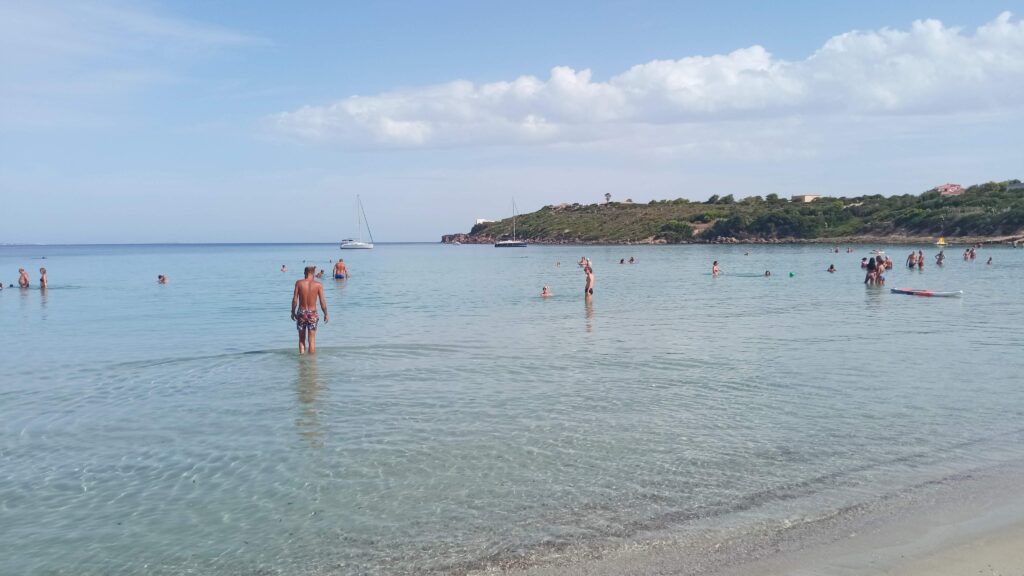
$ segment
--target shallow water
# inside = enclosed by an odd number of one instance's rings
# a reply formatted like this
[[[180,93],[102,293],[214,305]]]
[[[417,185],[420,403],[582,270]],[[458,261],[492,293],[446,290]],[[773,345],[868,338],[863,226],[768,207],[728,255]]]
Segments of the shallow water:
[[[968,264],[952,246],[946,265],[914,271],[899,266],[910,247],[889,247],[896,264],[885,289],[864,287],[859,262],[869,248],[834,255],[822,246],[539,247],[499,250],[486,246],[380,245],[369,253],[322,245],[248,245],[242,246],[0,247],[0,280],[16,283],[16,268],[48,267],[52,289],[0,291],[0,526],[0,574],[359,574],[462,571],[536,558],[569,545],[603,546],[725,518],[734,523],[810,517],[951,474],[1024,457],[1023,250],[985,248]],[[327,264],[341,254],[354,272],[352,280],[324,282],[332,321],[319,329],[317,356],[299,358],[287,305],[303,259]],[[929,299],[889,294],[889,286],[966,291],[961,299]],[[593,302],[584,302],[578,258],[591,257],[597,278]],[[716,258],[727,273],[719,279],[706,275]],[[544,283],[556,294],[545,301],[537,296]]]

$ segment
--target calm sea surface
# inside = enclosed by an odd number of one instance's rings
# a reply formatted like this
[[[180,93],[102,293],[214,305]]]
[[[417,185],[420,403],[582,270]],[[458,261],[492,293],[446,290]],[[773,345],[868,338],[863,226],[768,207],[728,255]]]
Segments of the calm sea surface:
[[[372,251],[340,251],[329,245],[171,246],[0,247],[0,281],[17,282],[17,267],[30,269],[34,289],[0,291],[0,574],[376,574],[467,571],[537,559],[569,546],[602,547],[717,523],[749,526],[814,517],[936,479],[1024,458],[1024,250],[985,247],[973,263],[961,260],[962,247],[950,247],[945,268],[929,261],[921,273],[901,266],[910,247],[885,247],[897,263],[884,290],[864,287],[859,262],[871,247],[834,255],[824,246],[539,247],[499,250],[488,246],[380,245]],[[325,266],[343,255],[354,277],[324,283],[332,321],[319,329],[317,356],[299,358],[289,310],[291,291],[305,260]],[[929,299],[889,294],[889,286],[966,291],[961,299]],[[597,279],[592,303],[584,303],[579,256],[591,257]],[[49,269],[51,289],[37,290],[38,267]],[[719,279],[707,275],[715,258],[727,273]],[[537,297],[544,283],[556,294],[547,301]]]

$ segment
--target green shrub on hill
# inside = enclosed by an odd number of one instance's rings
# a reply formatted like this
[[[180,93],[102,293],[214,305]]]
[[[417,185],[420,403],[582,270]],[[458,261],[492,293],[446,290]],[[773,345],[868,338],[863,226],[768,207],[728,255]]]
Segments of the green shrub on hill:
[[[773,193],[761,198],[754,195],[737,202],[732,195],[710,197],[707,202],[693,202],[683,199],[652,201],[646,204],[612,202],[601,204],[546,206],[536,212],[519,216],[517,220],[517,236],[532,240],[575,242],[646,242],[657,240],[668,242],[710,241],[723,236],[742,240],[773,239],[823,239],[856,235],[975,236],[1019,234],[1024,230],[1024,189],[1017,180],[971,186],[958,196],[943,196],[933,190],[918,195],[842,197],[822,197],[812,202],[792,203]],[[511,234],[511,218],[499,222],[478,224],[471,229],[471,235],[499,238]]]

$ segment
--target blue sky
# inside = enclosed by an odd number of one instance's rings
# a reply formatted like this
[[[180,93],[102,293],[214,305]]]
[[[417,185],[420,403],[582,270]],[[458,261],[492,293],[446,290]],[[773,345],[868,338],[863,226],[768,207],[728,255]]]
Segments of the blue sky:
[[[354,196],[361,193],[377,241],[435,241],[443,233],[467,231],[477,217],[506,217],[514,195],[522,212],[555,202],[598,202],[606,191],[618,199],[707,198],[710,194],[913,194],[947,181],[964,183],[1024,177],[1019,138],[1024,129],[1024,31],[1022,2],[603,2],[397,2],[361,3],[3,1],[0,11],[0,243],[334,241],[355,232]]]

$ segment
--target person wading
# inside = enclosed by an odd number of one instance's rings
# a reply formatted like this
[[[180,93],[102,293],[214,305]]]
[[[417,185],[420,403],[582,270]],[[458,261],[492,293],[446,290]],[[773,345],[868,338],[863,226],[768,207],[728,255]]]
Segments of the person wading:
[[[291,318],[295,321],[298,332],[299,346],[299,355],[307,351],[306,340],[308,334],[308,352],[311,354],[315,353],[315,346],[316,332],[319,321],[316,307],[318,300],[324,315],[324,322],[328,323],[329,317],[324,296],[322,284],[316,281],[314,277],[316,270],[316,266],[308,266],[304,269],[305,277],[295,283],[291,308]]]

